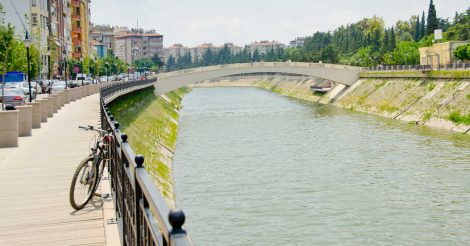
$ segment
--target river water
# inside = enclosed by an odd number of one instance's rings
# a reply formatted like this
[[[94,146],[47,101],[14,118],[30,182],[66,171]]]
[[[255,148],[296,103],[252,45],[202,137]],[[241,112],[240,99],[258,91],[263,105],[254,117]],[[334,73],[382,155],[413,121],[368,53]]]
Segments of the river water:
[[[174,159],[174,176],[177,205],[185,211],[187,218],[185,226],[196,245],[455,245],[470,244],[470,137],[438,131],[369,115],[357,113],[327,105],[321,105],[293,100],[257,88],[198,88],[183,99],[176,153]]]

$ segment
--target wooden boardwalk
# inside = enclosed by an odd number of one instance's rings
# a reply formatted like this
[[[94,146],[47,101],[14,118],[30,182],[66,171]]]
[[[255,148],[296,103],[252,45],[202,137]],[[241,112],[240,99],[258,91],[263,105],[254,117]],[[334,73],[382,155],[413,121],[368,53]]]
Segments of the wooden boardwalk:
[[[99,95],[93,95],[64,106],[53,118],[49,118],[47,123],[43,123],[41,129],[33,130],[33,137],[20,138],[19,148],[0,149],[0,245],[106,245],[102,205],[100,200],[96,199],[82,211],[76,212],[69,206],[69,188],[72,176],[78,163],[87,155],[92,135],[91,133],[77,130],[79,125],[91,125],[98,126],[99,116]]]

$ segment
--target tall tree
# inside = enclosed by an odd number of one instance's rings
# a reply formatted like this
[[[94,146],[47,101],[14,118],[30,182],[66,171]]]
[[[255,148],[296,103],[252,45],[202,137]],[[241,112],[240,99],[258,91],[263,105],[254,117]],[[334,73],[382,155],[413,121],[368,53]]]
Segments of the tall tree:
[[[434,30],[439,28],[439,24],[438,22],[437,15],[434,3],[433,4],[433,0],[430,0],[430,2],[427,19],[427,26],[426,30],[427,30],[426,34],[429,35],[434,33]]]
[[[420,34],[420,38],[418,39],[422,39],[425,35],[426,37],[426,27],[425,14],[423,10],[422,14],[421,25]]]
[[[416,42],[419,41],[419,40],[421,36],[420,31],[421,31],[420,22],[419,15],[418,15],[416,24],[414,32],[415,32],[414,35],[414,39]]]
[[[395,32],[393,27],[392,26],[390,33],[389,48],[390,51],[394,50],[396,47],[396,37]]]

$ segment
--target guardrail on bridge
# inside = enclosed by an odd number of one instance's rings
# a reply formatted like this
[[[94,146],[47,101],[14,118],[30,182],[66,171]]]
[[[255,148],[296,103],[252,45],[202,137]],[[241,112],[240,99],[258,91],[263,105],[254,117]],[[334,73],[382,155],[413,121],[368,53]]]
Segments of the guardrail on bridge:
[[[111,181],[111,186],[115,204],[115,209],[117,221],[120,228],[120,234],[122,245],[173,245],[178,246],[193,245],[186,232],[182,227],[185,221],[185,214],[180,210],[171,210],[155,185],[150,176],[144,169],[144,157],[140,155],[136,155],[128,142],[128,136],[119,129],[119,124],[109,111],[107,104],[119,97],[134,91],[150,87],[156,82],[156,79],[127,82],[117,82],[105,86],[100,90],[101,128],[107,130],[112,131],[114,138],[111,155],[112,159],[109,166]]]

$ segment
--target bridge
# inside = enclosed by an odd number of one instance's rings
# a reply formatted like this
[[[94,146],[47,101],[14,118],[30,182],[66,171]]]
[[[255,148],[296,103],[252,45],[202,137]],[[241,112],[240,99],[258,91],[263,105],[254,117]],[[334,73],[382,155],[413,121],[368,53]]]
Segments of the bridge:
[[[162,94],[192,83],[230,75],[257,73],[278,73],[297,74],[327,79],[346,85],[352,85],[358,78],[360,68],[323,64],[297,63],[251,63],[206,67],[161,74],[148,80],[110,83],[99,86],[99,95],[95,94],[98,90],[97,86],[92,86],[72,89],[36,102],[28,108],[20,110],[16,129],[24,125],[20,118],[29,117],[26,121],[31,123],[39,120],[40,129],[29,129],[33,136],[19,139],[19,148],[0,148],[0,218],[0,245],[193,245],[182,225],[185,221],[184,212],[170,209],[145,169],[145,157],[135,154],[129,144],[127,135],[121,132],[119,124],[108,109],[107,104],[131,92],[154,87],[157,94]],[[94,198],[92,203],[80,211],[73,211],[68,202],[68,193],[71,178],[77,165],[89,152],[90,134],[78,131],[77,125],[99,125],[113,134],[112,157],[108,167],[109,178],[101,182],[100,192],[104,194],[103,198]],[[2,134],[6,133],[10,127],[0,128]]]
[[[163,94],[191,84],[207,80],[233,75],[247,74],[274,73],[302,75],[316,77],[326,79],[341,84],[349,86],[355,83],[359,78],[359,74],[363,68],[341,65],[312,63],[290,62],[260,62],[256,63],[232,64],[213,66],[203,67],[181,70],[173,72],[157,74],[158,82],[155,86],[157,94]]]

